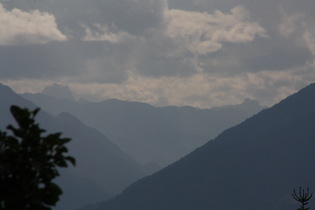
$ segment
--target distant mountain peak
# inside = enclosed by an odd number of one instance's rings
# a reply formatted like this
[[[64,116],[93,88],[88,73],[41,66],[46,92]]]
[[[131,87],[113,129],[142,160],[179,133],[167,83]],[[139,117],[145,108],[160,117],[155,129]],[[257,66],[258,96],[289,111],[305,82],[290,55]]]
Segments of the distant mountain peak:
[[[61,99],[65,99],[74,100],[74,98],[70,89],[68,86],[65,86],[58,84],[55,83],[50,86],[47,86],[42,92],[42,94],[55,97],[56,98]]]
[[[242,103],[242,105],[250,105],[259,106],[260,105],[258,101],[248,98],[244,99],[244,101]]]
[[[240,109],[245,111],[248,110],[252,110],[253,113],[258,112],[260,110],[267,108],[266,106],[262,106],[258,101],[248,98],[246,98],[239,106]]]

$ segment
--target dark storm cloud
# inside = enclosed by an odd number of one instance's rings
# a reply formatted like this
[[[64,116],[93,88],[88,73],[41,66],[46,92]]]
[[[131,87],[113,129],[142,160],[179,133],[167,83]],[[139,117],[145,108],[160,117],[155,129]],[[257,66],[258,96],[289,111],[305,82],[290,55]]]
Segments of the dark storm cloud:
[[[162,31],[155,31],[154,34],[147,36],[145,41],[137,46],[135,52],[136,58],[135,67],[137,70],[137,72],[145,76],[151,77],[172,76],[177,76],[181,77],[191,75],[195,73],[194,67],[190,65],[190,63],[185,60],[185,56],[180,57],[176,57],[171,55],[174,49],[177,49],[177,47],[173,40],[165,36]]]
[[[56,42],[43,45],[6,46],[0,46],[0,69],[1,79],[21,79],[25,78],[50,79],[55,79],[63,77],[73,77],[76,81],[83,82],[114,82],[119,83],[125,79],[125,72],[123,68],[118,69],[118,65],[121,67],[128,61],[124,59],[128,53],[128,47],[126,46],[112,48],[110,43],[105,44],[101,42],[90,42],[68,41],[66,42],[58,43]],[[88,77],[93,74],[95,78]],[[110,63],[118,63],[116,65]],[[118,54],[120,56],[114,56]]]
[[[73,54],[78,53],[73,51],[73,48],[67,49],[68,43],[49,43],[51,44],[42,45],[36,44],[38,45],[10,46],[0,46],[0,59],[1,77],[10,79],[33,78],[54,78],[62,75],[66,76],[76,74],[81,70],[77,67],[81,67],[83,63]]]
[[[106,0],[108,1],[100,0],[95,0],[97,8],[99,9],[99,13],[103,20],[110,24],[114,24],[118,27],[132,34],[140,35],[144,33],[147,29],[154,28],[162,24],[163,18],[163,11],[165,6],[165,2],[161,0],[153,0],[155,1],[143,0],[134,1],[128,0]]]
[[[295,48],[285,47],[284,45],[264,52],[263,55],[255,55],[243,58],[242,63],[249,70],[253,72],[257,71],[268,70],[283,70],[300,66],[312,61],[313,57],[312,53],[308,49],[304,47],[296,46]]]
[[[163,56],[150,55],[152,56],[147,56],[143,58],[145,59],[140,59],[136,67],[141,74],[145,76],[153,77],[170,76],[176,76],[183,77],[191,75],[195,73],[195,70],[193,66],[183,58],[161,57]]]
[[[200,62],[204,64],[206,73],[224,73],[237,74],[243,72],[250,72],[254,73],[267,70],[268,71],[276,71],[290,69],[305,65],[312,62],[314,58],[314,56],[308,47],[304,45],[299,45],[299,43],[295,43],[290,39],[284,39],[282,36],[281,39],[269,37],[270,38],[258,38],[250,44],[225,44],[221,50],[199,59]]]

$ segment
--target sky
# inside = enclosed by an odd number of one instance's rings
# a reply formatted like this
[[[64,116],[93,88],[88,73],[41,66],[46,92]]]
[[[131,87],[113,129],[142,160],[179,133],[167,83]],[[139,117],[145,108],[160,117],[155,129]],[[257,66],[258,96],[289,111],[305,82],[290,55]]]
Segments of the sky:
[[[18,93],[31,92],[41,92],[45,87],[55,83],[69,86],[76,97],[94,101],[99,101],[111,98],[149,103],[156,106],[174,105],[179,106],[187,105],[202,108],[206,108],[240,103],[247,98],[259,101],[261,105],[271,106],[293,93],[315,81],[315,0],[149,0],[0,0],[0,82],[9,86]]]

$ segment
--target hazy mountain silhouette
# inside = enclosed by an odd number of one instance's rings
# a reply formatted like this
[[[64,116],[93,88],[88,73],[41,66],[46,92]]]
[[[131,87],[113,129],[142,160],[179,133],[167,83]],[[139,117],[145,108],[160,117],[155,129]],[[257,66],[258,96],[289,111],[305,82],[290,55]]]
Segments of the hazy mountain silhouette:
[[[22,96],[32,101],[54,115],[64,112],[70,113],[89,126],[95,128],[105,134],[124,151],[133,157],[150,171],[154,171],[159,168],[158,165],[162,167],[167,165],[177,160],[205,143],[210,139],[215,137],[224,130],[241,122],[255,113],[264,108],[254,101],[246,100],[243,104],[213,109],[198,109],[191,107],[177,107],[173,106],[165,107],[154,107],[146,103],[119,101],[121,100],[111,99],[102,102],[92,103],[80,103],[70,100],[63,100],[41,94],[23,94]]]
[[[55,97],[56,98],[61,99],[65,99],[74,100],[74,98],[71,91],[69,87],[57,84],[52,84],[52,85],[45,88],[44,89],[42,92],[42,94]]]
[[[291,195],[293,189],[301,186],[308,187],[314,192],[315,186],[315,84],[312,84],[272,107],[263,111],[240,124],[225,131],[216,138],[175,163],[148,177],[141,179],[129,187],[121,194],[110,201],[99,205],[93,209],[104,210],[189,210],[195,209],[202,210],[237,210],[250,209],[261,210],[296,209],[298,205]],[[311,200],[310,205],[311,209],[315,206],[315,202]]]
[[[10,122],[11,124],[14,122],[11,114],[9,111],[9,107],[13,104],[22,104],[27,107],[34,109],[36,106],[32,103],[28,101],[16,94],[8,87],[0,83],[0,129],[3,130]]]
[[[111,142],[110,140],[97,130],[88,127],[73,116],[67,113],[60,113],[55,119],[58,124],[55,128],[56,131],[61,131],[66,136],[70,136],[73,140],[69,143],[73,156],[76,157],[78,164],[73,170],[75,174],[79,174],[84,177],[89,178],[109,192],[113,193],[117,193],[122,190],[132,182],[143,176],[140,165],[129,156],[123,153],[118,146]]]
[[[96,130],[86,126],[73,116],[67,113],[62,113],[55,117],[52,116],[43,111],[40,111],[37,119],[41,127],[46,129],[49,132],[62,132],[64,137],[69,137],[73,140],[68,145],[71,155],[75,157],[77,161],[77,166],[62,171],[62,176],[57,181],[65,191],[56,209],[68,210],[78,208],[89,203],[104,199],[104,200],[117,193],[144,175],[143,171],[140,169],[140,165],[129,156],[124,153],[104,135]],[[6,86],[0,84],[0,127],[2,131],[9,124],[15,123],[9,111],[9,107],[14,104],[23,107],[27,107],[33,110],[36,106],[32,103],[18,95]]]

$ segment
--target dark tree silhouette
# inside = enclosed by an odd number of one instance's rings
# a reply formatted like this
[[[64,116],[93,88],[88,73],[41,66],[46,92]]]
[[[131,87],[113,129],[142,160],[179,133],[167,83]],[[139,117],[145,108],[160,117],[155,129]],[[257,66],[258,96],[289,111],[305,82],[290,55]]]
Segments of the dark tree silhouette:
[[[50,210],[52,206],[56,205],[62,192],[59,186],[52,182],[53,179],[60,175],[57,169],[59,167],[68,167],[68,163],[75,165],[75,160],[73,157],[64,155],[69,151],[64,145],[71,140],[68,138],[61,138],[61,133],[55,133],[43,136],[45,130],[41,129],[34,119],[39,110],[30,111],[27,109],[23,109],[16,106],[11,106],[11,112],[17,123],[17,128],[11,125],[7,126],[8,132],[12,135],[9,135],[5,132],[0,131],[0,210]]]
[[[295,200],[301,203],[300,209],[299,207],[298,210],[307,210],[311,208],[306,208],[306,206],[308,203],[308,202],[311,198],[313,194],[311,193],[309,193],[309,189],[308,187],[306,191],[300,187],[299,189],[299,193],[296,193],[295,189],[293,189],[293,193],[292,195]]]

